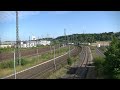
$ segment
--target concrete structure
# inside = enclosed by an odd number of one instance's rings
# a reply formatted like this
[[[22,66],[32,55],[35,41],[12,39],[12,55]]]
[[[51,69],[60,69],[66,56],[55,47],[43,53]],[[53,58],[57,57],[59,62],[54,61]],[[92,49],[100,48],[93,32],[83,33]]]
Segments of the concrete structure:
[[[100,44],[98,44],[97,47],[100,47]]]
[[[0,48],[6,48],[10,47],[11,49],[12,45],[0,45]]]
[[[51,42],[50,41],[42,40],[38,43],[41,45],[45,45],[43,46],[50,45]]]
[[[109,45],[111,41],[98,41],[100,42],[92,43],[91,42],[91,46],[109,46]]]

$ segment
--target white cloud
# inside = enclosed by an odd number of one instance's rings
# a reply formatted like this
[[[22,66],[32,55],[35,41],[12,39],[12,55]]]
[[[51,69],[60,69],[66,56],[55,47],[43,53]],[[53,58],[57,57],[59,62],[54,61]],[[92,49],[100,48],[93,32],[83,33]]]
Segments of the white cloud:
[[[73,11],[49,11],[49,13],[54,14],[66,14],[71,12]]]
[[[8,22],[11,21],[15,21],[15,17],[16,19],[15,15],[16,15],[15,11],[0,11],[0,23]],[[19,11],[19,16],[20,20],[22,18],[24,18],[31,15],[36,15],[40,13],[40,11]]]
[[[0,11],[0,22],[2,23],[13,20],[14,19],[14,15],[15,15],[13,11]]]
[[[22,17],[28,16],[31,15],[36,15],[40,13],[40,11],[19,11],[19,16]]]
[[[14,16],[16,15],[15,11],[0,11],[0,23],[10,22],[11,21],[15,21],[16,17]],[[22,19],[32,15],[37,15],[42,12],[44,11],[19,11],[19,18]],[[69,13],[73,11],[47,11],[47,13],[54,14],[61,14],[59,15]]]

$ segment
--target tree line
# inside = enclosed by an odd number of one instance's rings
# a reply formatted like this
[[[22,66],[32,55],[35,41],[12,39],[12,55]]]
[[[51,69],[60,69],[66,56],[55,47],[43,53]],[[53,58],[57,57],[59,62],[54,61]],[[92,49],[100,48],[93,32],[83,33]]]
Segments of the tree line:
[[[75,43],[76,42],[89,43],[87,42],[91,43],[95,43],[97,41],[111,41],[112,39],[112,37],[113,35],[117,37],[120,37],[120,32],[115,32],[117,33],[112,32],[108,32],[108,34],[106,31],[105,33],[101,33],[87,34],[75,34],[63,36],[60,36],[54,39],[57,41],[62,42],[67,42],[67,41]]]

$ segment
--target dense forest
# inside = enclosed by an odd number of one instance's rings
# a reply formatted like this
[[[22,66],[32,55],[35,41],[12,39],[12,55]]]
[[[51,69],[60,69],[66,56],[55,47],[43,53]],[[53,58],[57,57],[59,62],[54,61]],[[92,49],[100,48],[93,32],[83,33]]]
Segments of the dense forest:
[[[67,42],[68,41],[73,43],[78,42],[86,43],[85,42],[93,43],[97,41],[111,41],[112,40],[112,36],[115,35],[116,37],[120,37],[120,32],[115,32],[117,33],[112,32],[108,32],[108,34],[106,31],[105,33],[101,33],[97,34],[99,33],[89,34],[74,34],[70,35],[62,36],[57,37],[55,40],[61,42]]]

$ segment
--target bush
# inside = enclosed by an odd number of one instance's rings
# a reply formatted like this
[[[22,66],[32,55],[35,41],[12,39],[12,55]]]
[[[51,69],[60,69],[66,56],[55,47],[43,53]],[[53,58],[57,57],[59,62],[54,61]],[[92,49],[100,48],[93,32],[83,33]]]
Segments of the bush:
[[[1,69],[10,68],[14,68],[14,62],[12,61],[8,61],[0,63],[0,67]],[[21,64],[22,66],[27,64],[28,62],[28,61],[22,58],[21,60]],[[17,60],[16,62],[16,67],[17,65]]]
[[[103,76],[104,70],[104,63],[105,59],[101,57],[97,57],[93,60],[95,67],[95,68],[97,72],[97,75],[98,77],[101,76],[99,77]]]
[[[21,65],[23,66],[27,64],[29,62],[25,59],[21,58]]]
[[[3,62],[0,64],[0,68],[4,69],[7,68],[13,68],[14,66],[14,62],[12,61],[6,61],[8,62]]]
[[[9,48],[0,48],[0,53],[5,52],[13,51],[14,48],[7,47]]]
[[[68,58],[67,61],[68,65],[72,65],[73,62],[71,58]]]

